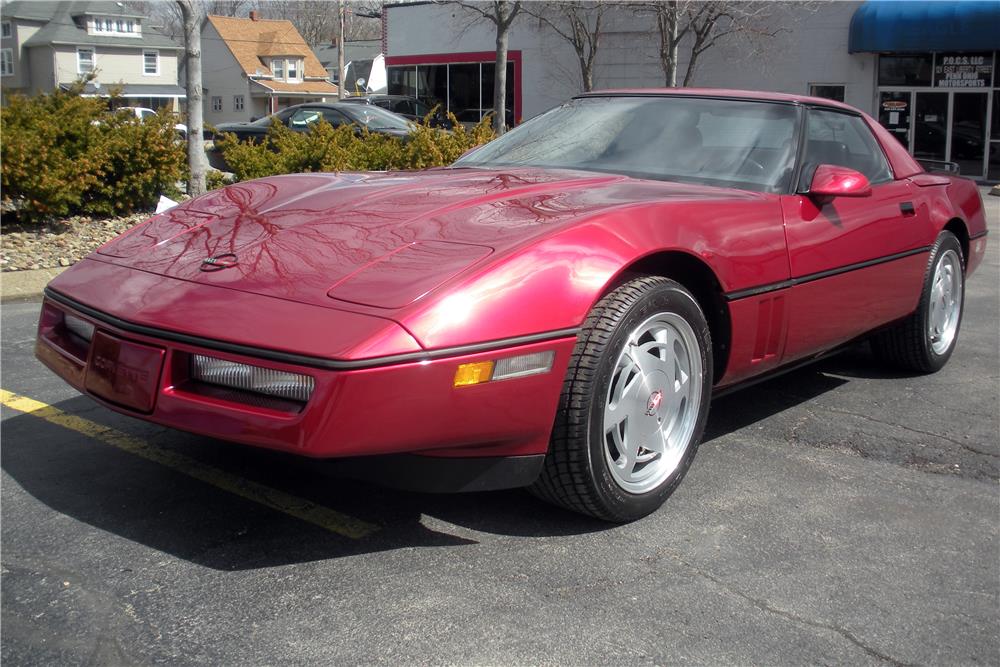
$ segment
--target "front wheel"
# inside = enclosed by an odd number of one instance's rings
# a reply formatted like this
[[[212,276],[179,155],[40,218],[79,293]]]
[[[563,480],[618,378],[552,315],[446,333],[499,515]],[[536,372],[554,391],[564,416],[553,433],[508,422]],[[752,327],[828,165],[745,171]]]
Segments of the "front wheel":
[[[962,248],[957,238],[949,231],[942,231],[932,248],[925,275],[920,301],[916,312],[891,328],[876,335],[872,340],[872,347],[876,354],[897,367],[917,372],[930,373],[940,370],[948,361],[956,345],[964,307],[964,264]]]
[[[663,277],[644,277],[627,282],[602,299],[587,318],[572,356],[544,468],[532,491],[546,501],[609,521],[632,521],[655,511],[677,487],[693,459],[707,419],[712,381],[711,335],[704,316],[695,298],[681,285]]]

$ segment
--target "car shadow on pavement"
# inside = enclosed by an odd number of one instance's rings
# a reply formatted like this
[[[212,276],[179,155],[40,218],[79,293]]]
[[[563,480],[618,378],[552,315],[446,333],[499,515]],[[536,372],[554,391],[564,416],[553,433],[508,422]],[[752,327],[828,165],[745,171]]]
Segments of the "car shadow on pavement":
[[[846,349],[838,354],[721,397],[714,400],[703,440],[704,444],[806,402],[848,383],[852,380],[869,380],[896,379],[916,377],[915,373],[894,369],[876,358],[867,343],[860,343]]]
[[[405,548],[457,546],[477,543],[475,531],[539,535],[577,534],[606,529],[614,526],[545,505],[519,490],[461,495],[433,495],[398,491],[340,476],[335,461],[321,461],[233,444],[158,427],[110,412],[82,395],[53,405],[59,410],[117,430],[229,475],[272,489],[374,526],[373,533],[356,540],[271,508],[170,467],[142,458],[97,439],[56,425],[32,415],[14,415],[3,421],[1,467],[27,494],[61,515],[176,557],[218,570],[252,569]],[[34,502],[10,502],[6,493],[2,521],[38,521],[26,511]],[[67,543],[79,538],[66,536]]]
[[[618,526],[552,507],[519,490],[456,495],[421,494],[394,490],[340,475],[337,461],[321,461],[232,444],[166,429],[119,415],[80,396],[56,404],[58,409],[119,430],[207,466],[376,526],[377,530],[361,539],[352,539],[236,495],[207,482],[30,415],[16,415],[3,421],[2,468],[31,496],[60,514],[185,560],[219,570],[244,570],[404,548],[475,545],[479,534],[526,537],[546,537],[608,531]],[[848,356],[803,369],[715,401],[703,445],[710,447],[713,440],[814,398],[849,381],[835,375],[865,374],[865,361]],[[31,520],[18,514],[20,506],[6,502],[2,520]]]

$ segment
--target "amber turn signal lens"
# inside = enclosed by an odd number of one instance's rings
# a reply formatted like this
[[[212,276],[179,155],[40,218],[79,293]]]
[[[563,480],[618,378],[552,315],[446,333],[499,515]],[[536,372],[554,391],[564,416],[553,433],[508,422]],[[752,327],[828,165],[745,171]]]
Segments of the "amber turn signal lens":
[[[456,387],[473,385],[488,382],[491,378],[493,367],[493,361],[485,361],[481,362],[462,364],[458,366],[454,379],[454,386]]]

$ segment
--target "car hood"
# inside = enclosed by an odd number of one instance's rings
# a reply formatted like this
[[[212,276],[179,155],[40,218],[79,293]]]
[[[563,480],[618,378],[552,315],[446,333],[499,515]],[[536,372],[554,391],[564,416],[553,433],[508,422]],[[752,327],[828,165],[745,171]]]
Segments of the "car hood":
[[[632,206],[644,200],[681,200],[753,197],[733,190],[637,180],[621,176],[561,170],[524,169],[504,171],[477,169],[439,169],[404,173],[303,174],[273,177],[228,186],[159,214],[98,250],[92,258],[170,277],[301,302],[343,308],[352,305],[390,309],[403,308],[462,273],[560,229],[613,208]]]

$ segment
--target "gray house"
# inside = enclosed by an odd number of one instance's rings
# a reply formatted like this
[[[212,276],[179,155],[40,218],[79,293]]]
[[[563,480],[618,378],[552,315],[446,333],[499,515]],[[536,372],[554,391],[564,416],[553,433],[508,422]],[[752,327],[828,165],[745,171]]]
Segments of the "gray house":
[[[185,96],[183,88],[178,84],[178,64],[183,47],[147,23],[148,19],[130,10],[125,3],[109,1],[38,2],[13,0],[0,6],[0,86],[4,93],[38,94],[67,86],[91,72],[96,78],[85,88],[85,94],[103,96],[112,88],[118,89],[130,105],[177,110]]]
[[[357,80],[363,78],[367,82],[371,80],[371,72],[374,61],[382,54],[382,47],[381,40],[359,40],[346,42],[345,53],[345,66],[347,70],[347,94],[363,94],[367,92],[386,92],[385,90],[375,91],[368,91],[364,88],[358,89]],[[339,86],[338,63],[338,47],[334,44],[323,44],[311,46],[313,51],[328,73],[328,80]]]
[[[202,27],[203,84],[206,98],[205,121],[211,124],[246,121],[265,116],[292,105],[307,102],[319,102],[337,97],[338,88],[327,80],[327,72],[290,20],[263,20],[256,11],[251,11],[248,18],[229,17],[209,15]]]

